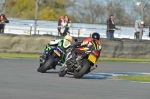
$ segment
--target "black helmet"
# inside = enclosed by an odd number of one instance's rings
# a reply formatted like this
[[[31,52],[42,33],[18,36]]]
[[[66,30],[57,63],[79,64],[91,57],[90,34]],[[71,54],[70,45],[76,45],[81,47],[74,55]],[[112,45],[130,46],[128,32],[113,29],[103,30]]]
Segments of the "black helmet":
[[[100,34],[96,32],[95,31],[92,35],[92,38],[99,40],[100,40]]]

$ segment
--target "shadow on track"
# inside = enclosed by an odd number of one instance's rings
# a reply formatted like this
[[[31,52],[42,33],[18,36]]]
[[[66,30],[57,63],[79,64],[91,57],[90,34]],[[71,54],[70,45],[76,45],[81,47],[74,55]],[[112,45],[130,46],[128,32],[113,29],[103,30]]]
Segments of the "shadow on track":
[[[85,74],[81,79],[95,79],[102,80],[107,79],[111,79],[111,77],[112,75],[108,73],[87,73],[89,74]],[[59,71],[47,71],[46,74],[54,74],[58,75]],[[74,78],[73,75],[66,74],[64,77],[70,78]]]
[[[99,80],[110,79],[110,78],[112,75],[105,74],[97,73],[90,73],[85,75],[80,79],[98,79]],[[64,77],[73,78],[74,78],[73,75],[67,75]]]
[[[58,71],[48,71],[45,73],[54,74],[58,74],[60,72]]]

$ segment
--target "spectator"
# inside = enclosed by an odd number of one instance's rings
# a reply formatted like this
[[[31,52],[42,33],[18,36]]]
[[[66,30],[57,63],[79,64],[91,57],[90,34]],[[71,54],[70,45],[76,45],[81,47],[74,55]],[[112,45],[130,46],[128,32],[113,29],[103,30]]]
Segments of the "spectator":
[[[63,32],[62,31],[63,26],[64,22],[64,17],[62,16],[61,15],[58,21],[58,32],[61,36]]]
[[[138,16],[136,21],[135,22],[135,39],[142,39],[142,37],[144,30],[143,29],[144,23],[141,19],[141,16]]]
[[[114,33],[115,29],[119,29],[121,28],[116,28],[114,20],[114,16],[112,15],[110,15],[109,19],[107,21],[107,28],[106,35],[108,39],[113,39],[114,37]]]
[[[70,35],[69,29],[71,26],[71,21],[66,14],[64,17],[64,25],[65,29],[63,33],[64,36],[68,34],[69,33]]]
[[[5,23],[8,23],[9,22],[4,14],[1,14],[0,17],[0,33],[4,33]]]

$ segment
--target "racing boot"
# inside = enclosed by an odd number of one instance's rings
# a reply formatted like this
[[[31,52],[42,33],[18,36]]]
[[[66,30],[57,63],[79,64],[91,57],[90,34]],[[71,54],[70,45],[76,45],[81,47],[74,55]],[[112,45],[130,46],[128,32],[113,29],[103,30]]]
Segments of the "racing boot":
[[[83,57],[79,56],[76,58],[77,68],[76,69],[77,71],[81,69],[81,66],[80,61],[82,58]]]

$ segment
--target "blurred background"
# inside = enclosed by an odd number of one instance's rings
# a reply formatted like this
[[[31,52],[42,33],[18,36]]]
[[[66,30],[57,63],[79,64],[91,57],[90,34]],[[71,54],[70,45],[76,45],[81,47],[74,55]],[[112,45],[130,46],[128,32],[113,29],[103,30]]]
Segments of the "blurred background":
[[[149,35],[150,15],[150,1],[148,0],[94,0],[1,0],[0,3],[0,11],[1,15],[2,13],[6,15],[6,16],[9,21],[6,25],[4,34],[5,33],[10,33],[21,34],[30,35],[35,34],[34,29],[35,25],[37,27],[36,32],[36,34],[41,34],[58,35],[57,30],[57,26],[59,17],[61,16],[68,15],[72,22],[72,26],[70,30],[69,30],[73,36],[89,36],[92,32],[96,31],[100,33],[102,37],[106,38],[106,20],[108,19],[109,15],[114,15],[115,19],[115,22],[117,26],[121,26],[121,30],[119,30],[115,31],[115,37],[118,38],[129,38],[134,39],[134,24],[136,19],[138,15],[142,16],[143,20],[145,23],[145,32],[143,36],[143,39],[149,39],[148,33]]]

